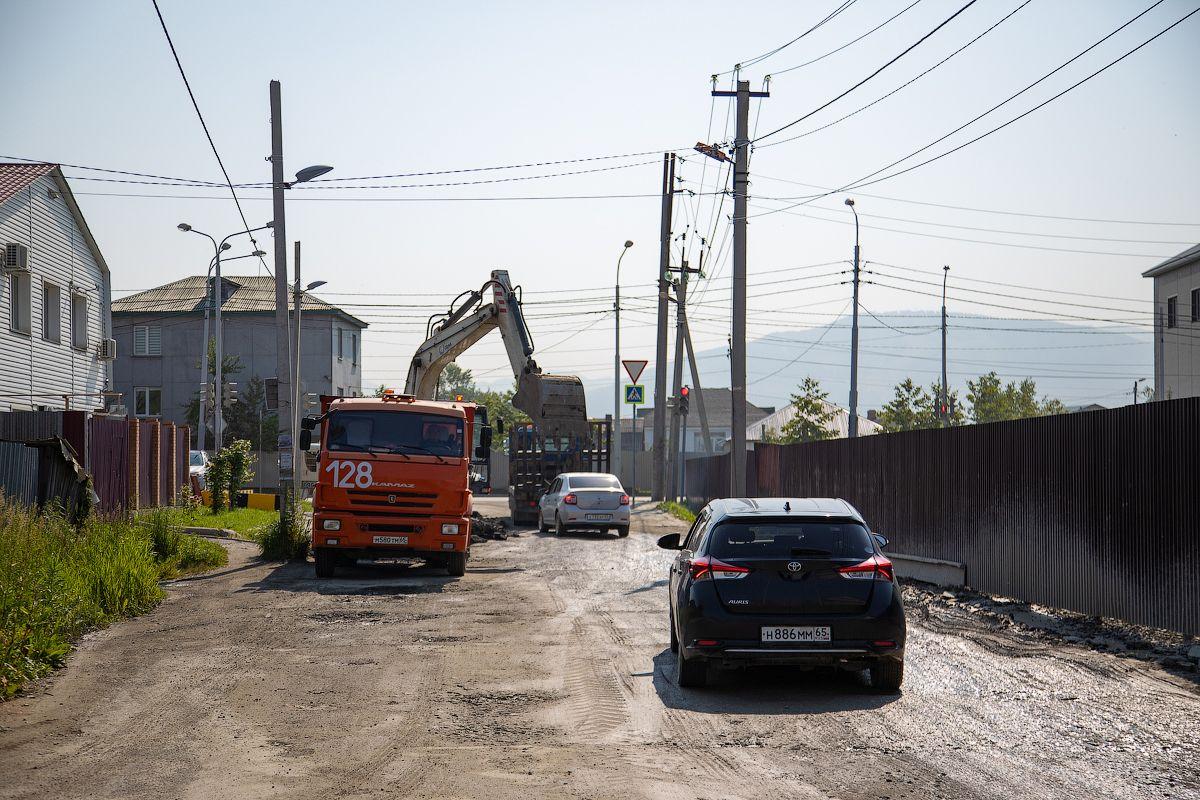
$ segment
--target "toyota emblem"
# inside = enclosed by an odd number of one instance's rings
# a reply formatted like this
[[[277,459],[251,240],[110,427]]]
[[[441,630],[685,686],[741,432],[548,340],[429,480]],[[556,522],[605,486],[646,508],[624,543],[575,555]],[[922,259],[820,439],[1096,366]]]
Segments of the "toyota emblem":
[[[397,499],[395,494],[389,494],[387,499],[390,504],[392,504],[396,503],[396,499]]]
[[[792,561],[787,564],[787,568],[789,571],[794,573],[802,571],[802,563],[797,561]]]

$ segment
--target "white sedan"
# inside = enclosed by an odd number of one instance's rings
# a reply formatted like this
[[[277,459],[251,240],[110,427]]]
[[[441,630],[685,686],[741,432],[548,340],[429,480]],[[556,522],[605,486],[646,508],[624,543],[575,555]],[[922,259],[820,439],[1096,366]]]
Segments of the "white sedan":
[[[629,533],[631,499],[615,475],[602,473],[563,473],[554,480],[539,502],[539,531],[546,532],[552,529],[560,536],[569,530],[585,528],[616,531],[623,538]]]
[[[202,490],[206,489],[206,471],[209,461],[209,459],[205,451],[199,450],[191,450],[189,453],[189,476],[197,480],[199,486]]]

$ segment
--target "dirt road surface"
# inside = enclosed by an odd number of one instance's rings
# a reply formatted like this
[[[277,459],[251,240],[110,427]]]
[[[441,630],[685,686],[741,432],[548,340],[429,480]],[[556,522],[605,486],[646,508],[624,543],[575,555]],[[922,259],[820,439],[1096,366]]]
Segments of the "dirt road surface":
[[[656,512],[640,509],[628,539],[585,534],[562,539],[529,531],[514,539],[477,545],[465,578],[456,580],[430,570],[363,567],[317,582],[310,565],[261,563],[248,545],[234,544],[228,569],[170,585],[170,598],[152,613],[87,637],[66,668],[24,697],[0,706],[0,798],[521,798],[1076,798],[1100,794],[1108,798],[1200,797],[1200,698],[1196,686],[1144,662],[990,632],[957,617],[910,618],[907,675],[902,695],[871,694],[853,677],[769,671],[724,675],[712,689],[683,692],[671,682],[664,582],[669,553],[654,548],[654,537],[681,524]],[[502,513],[493,501],[480,501],[482,513]]]

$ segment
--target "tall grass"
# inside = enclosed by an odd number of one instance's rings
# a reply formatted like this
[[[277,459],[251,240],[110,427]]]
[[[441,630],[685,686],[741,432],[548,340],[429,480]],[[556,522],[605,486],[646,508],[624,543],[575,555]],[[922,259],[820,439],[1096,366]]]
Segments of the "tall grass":
[[[254,537],[259,546],[263,557],[270,560],[298,560],[306,558],[309,549],[310,539],[305,515],[302,507],[297,506],[289,516],[289,524],[283,525],[277,518],[265,528],[255,532]]]
[[[657,509],[667,513],[689,523],[694,522],[696,517],[695,513],[687,507],[674,501],[666,501],[658,504]]]
[[[154,607],[163,597],[159,579],[227,562],[227,554],[219,544],[171,533],[169,513],[150,518],[150,523],[89,519],[76,528],[56,512],[39,513],[8,503],[0,496],[0,698],[11,696],[24,684],[63,664],[74,640],[87,631],[123,617],[140,614]]]

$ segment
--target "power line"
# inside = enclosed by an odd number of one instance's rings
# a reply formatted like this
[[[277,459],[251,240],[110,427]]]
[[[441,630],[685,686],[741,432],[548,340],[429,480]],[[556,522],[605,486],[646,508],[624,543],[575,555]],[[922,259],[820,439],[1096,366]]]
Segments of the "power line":
[[[922,0],[914,0],[910,4],[882,22],[854,39],[820,56],[792,67],[774,71],[768,76],[773,78],[816,63],[849,47],[882,28],[918,4]]]
[[[1057,289],[1049,289],[1033,286],[971,278],[956,274],[953,278],[954,282],[962,281],[1037,291],[1054,294],[1088,297],[1099,299],[1154,304],[1156,301],[1079,292]],[[866,261],[865,264],[875,264],[893,269],[898,269],[903,271],[933,275],[942,275],[942,270],[935,271],[903,266],[879,261]]]
[[[831,127],[852,117],[901,91],[936,69],[975,43],[1028,5],[1032,0],[1025,0],[1019,6],[992,25],[940,60],[911,79],[873,101],[849,113],[830,122],[808,131],[777,141],[759,145],[759,147],[771,147],[800,139]]]
[[[857,83],[818,107],[798,118],[757,138],[755,142],[771,137],[801,122],[833,104],[868,82],[925,41],[975,3],[978,0],[968,0],[968,2],[911,45]]]
[[[857,0],[846,0],[817,23],[793,39],[764,53],[736,64],[733,69],[718,73],[713,77],[718,77],[738,72],[742,69],[756,64],[778,53],[809,35],[833,19],[854,4]]]
[[[661,198],[661,193],[630,193],[626,194],[562,195],[511,196],[440,197],[290,197],[288,202],[489,202],[522,201],[597,200],[622,199]],[[228,198],[213,196],[164,193],[82,192],[74,192],[75,195],[156,199],[223,200]],[[272,201],[269,196],[251,196],[243,199],[266,202]]]
[[[158,4],[157,0],[151,0],[159,20],[162,29],[188,94],[210,146],[228,186],[233,200],[243,223],[244,230],[257,250],[257,242],[252,233],[233,184],[230,178],[201,111],[173,42]],[[269,274],[273,274],[266,264],[265,260],[260,256],[259,261]]]

